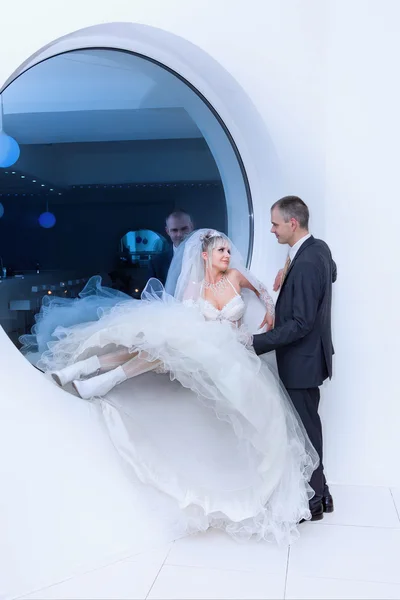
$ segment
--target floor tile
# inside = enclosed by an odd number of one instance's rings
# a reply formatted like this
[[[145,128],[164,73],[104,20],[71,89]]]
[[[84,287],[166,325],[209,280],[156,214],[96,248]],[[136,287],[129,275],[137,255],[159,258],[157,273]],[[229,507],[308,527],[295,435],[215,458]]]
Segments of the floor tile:
[[[396,508],[396,510],[400,523],[400,488],[398,487],[394,488],[391,488],[391,495],[395,504]]]
[[[248,600],[269,599],[274,600],[283,599],[285,576],[270,575],[259,572],[247,572],[164,565],[149,595],[149,600],[195,600]]]
[[[360,486],[353,486],[331,485],[330,488],[334,499],[335,511],[330,514],[326,514],[322,523],[324,524],[387,527],[400,527],[400,523],[389,488],[382,487]]]
[[[290,576],[318,577],[338,579],[400,583],[399,557],[400,553],[400,529],[390,529],[367,527],[357,527],[333,525],[329,526],[305,523],[302,529],[302,537],[291,547],[288,570]]]
[[[398,600],[400,597],[400,585],[396,584],[332,579],[323,579],[289,576],[287,582],[285,600],[336,600],[340,598],[348,600]]]
[[[241,543],[234,540],[224,533],[219,531],[212,531],[182,539],[175,542],[165,564],[171,565],[247,571],[260,571],[267,573],[281,575],[286,572],[288,552],[287,548],[278,548],[275,544],[251,541]]]
[[[122,561],[68,580],[59,584],[49,587],[23,597],[23,600],[123,600],[143,600],[148,593],[167,555],[169,548],[148,553]]]

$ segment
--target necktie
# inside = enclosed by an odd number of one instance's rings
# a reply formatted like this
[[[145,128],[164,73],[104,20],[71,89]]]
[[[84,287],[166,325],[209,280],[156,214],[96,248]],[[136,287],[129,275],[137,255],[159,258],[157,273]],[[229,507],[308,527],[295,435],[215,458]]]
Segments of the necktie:
[[[288,271],[290,266],[291,262],[290,256],[288,254],[283,270],[281,282],[281,286],[280,286],[282,289],[282,286],[286,277]]]

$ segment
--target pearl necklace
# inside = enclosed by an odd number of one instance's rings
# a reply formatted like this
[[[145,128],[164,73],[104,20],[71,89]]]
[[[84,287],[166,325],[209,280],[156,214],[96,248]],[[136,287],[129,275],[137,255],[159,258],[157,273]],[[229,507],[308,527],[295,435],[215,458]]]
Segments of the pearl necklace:
[[[223,275],[216,283],[212,283],[207,281],[203,278],[203,284],[206,289],[209,289],[215,294],[219,293],[226,289],[228,283],[227,279],[225,275]]]

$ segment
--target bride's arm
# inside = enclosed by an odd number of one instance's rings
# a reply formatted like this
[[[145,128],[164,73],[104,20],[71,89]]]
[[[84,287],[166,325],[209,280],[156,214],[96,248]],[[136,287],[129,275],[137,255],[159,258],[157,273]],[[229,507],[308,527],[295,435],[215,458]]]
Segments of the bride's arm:
[[[240,289],[248,289],[255,293],[266,308],[266,315],[260,327],[260,330],[267,325],[269,331],[273,326],[275,311],[274,303],[267,289],[261,281],[257,280],[257,288],[239,271],[236,268],[231,270],[232,275]]]

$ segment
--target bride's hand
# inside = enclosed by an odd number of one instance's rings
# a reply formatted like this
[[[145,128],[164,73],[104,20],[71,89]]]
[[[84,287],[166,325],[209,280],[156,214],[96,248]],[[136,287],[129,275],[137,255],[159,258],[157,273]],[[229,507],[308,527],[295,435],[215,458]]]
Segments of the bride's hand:
[[[267,327],[267,330],[265,331],[268,331],[272,329],[274,325],[274,316],[267,312],[265,316],[263,321],[260,326],[259,329],[264,329],[262,328]]]
[[[274,282],[273,289],[276,293],[280,288],[282,280],[283,269],[281,269],[279,270]]]

